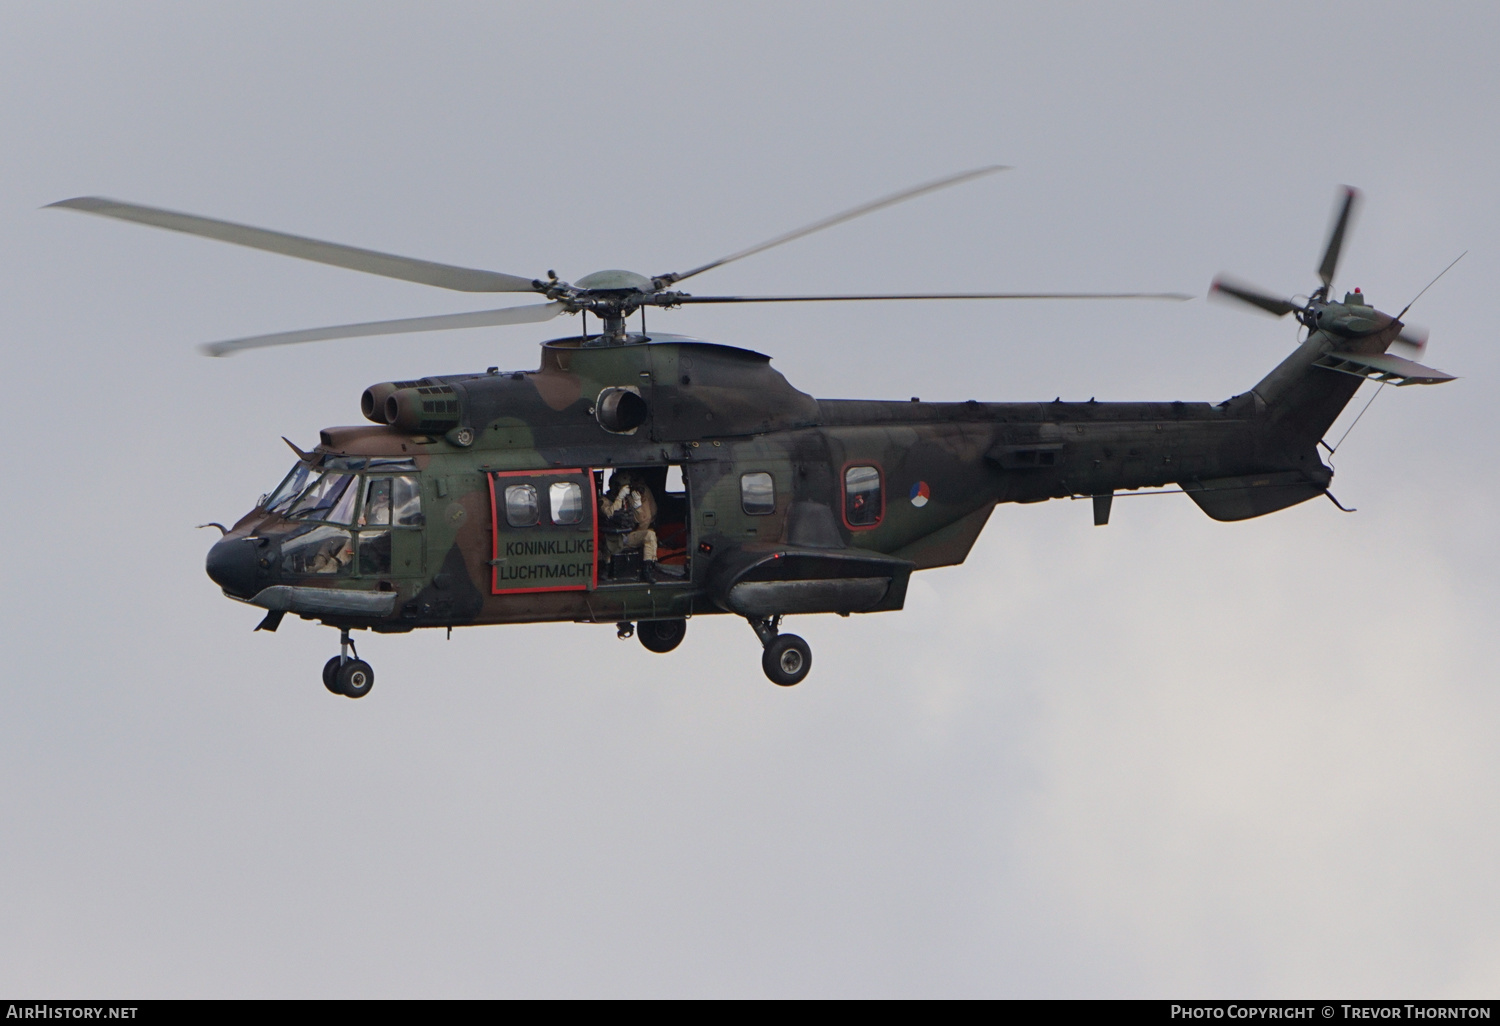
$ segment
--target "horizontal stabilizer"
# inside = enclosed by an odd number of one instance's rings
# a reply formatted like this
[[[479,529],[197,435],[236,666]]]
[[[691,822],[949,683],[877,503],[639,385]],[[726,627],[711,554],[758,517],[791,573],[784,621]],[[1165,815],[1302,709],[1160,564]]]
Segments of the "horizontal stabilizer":
[[[1399,386],[1415,384],[1435,384],[1455,380],[1455,376],[1388,353],[1376,354],[1364,354],[1340,352],[1327,352],[1313,364],[1320,367]]]

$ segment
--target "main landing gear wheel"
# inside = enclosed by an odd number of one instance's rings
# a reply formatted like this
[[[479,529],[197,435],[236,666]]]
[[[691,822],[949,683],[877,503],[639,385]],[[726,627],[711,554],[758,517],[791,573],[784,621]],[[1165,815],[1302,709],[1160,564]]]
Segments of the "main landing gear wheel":
[[[676,648],[685,636],[687,624],[684,618],[664,620],[641,621],[637,628],[637,636],[645,648],[654,653],[666,653]]]
[[[350,659],[343,662],[335,671],[334,680],[339,693],[351,698],[359,698],[369,693],[374,684],[374,674],[369,664],[359,659]]]
[[[324,666],[322,672],[323,682],[327,690],[334,694],[352,698],[360,698],[369,693],[374,684],[374,675],[371,666],[359,658],[348,628],[344,626],[340,632],[340,654],[330,658]]]
[[[330,658],[323,668],[322,677],[325,688],[330,692],[337,695],[344,694],[338,688],[336,681],[336,673],[342,661],[342,656],[335,656]]]
[[[762,663],[765,674],[775,684],[785,687],[795,686],[807,676],[811,666],[810,646],[800,636],[789,634],[779,634],[764,649]]]

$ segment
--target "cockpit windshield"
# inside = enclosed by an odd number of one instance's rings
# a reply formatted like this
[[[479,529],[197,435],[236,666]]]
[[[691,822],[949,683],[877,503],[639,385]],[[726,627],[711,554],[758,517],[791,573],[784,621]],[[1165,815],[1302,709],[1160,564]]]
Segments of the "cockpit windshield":
[[[325,520],[334,523],[351,523],[357,490],[350,487],[356,478],[354,474],[334,472],[317,473],[307,488],[291,505],[285,514],[290,519]]]
[[[342,472],[317,470],[299,462],[267,501],[264,508],[269,512],[278,513],[290,519],[318,520],[346,524],[352,522],[358,489],[352,486],[356,478],[355,474]]]
[[[419,527],[423,525],[420,485],[415,466],[410,460],[330,458],[320,468],[301,461],[295,465],[275,491],[261,501],[259,509],[293,520],[371,527]],[[409,472],[392,474],[377,473],[365,475],[363,506],[356,525],[356,514],[361,492],[359,470]]]
[[[267,511],[273,513],[282,513],[305,489],[312,471],[306,463],[298,462],[274,491],[262,501],[262,507]]]

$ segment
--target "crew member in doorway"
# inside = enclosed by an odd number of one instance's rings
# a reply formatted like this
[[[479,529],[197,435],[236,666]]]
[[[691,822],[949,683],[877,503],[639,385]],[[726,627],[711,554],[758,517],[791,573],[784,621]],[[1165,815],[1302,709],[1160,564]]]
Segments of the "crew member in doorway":
[[[657,559],[658,539],[653,527],[657,511],[656,502],[648,486],[627,471],[617,471],[611,481],[612,497],[606,495],[602,509],[604,515],[609,518],[623,511],[635,527],[622,538],[622,547],[626,549],[641,548],[643,565],[642,575],[644,579],[651,579]]]

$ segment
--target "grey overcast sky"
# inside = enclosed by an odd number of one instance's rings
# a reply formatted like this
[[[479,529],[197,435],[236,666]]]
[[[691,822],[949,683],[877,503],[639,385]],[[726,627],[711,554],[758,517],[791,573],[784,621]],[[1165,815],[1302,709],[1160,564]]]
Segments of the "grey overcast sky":
[[[1293,996],[1493,996],[1500,987],[1500,714],[1496,443],[1500,7],[1487,3],[262,3],[21,3],[0,4],[0,321],[6,370],[0,796],[0,992],[51,996]],[[41,207],[78,194],[103,194],[438,260],[522,274],[679,270],[894,189],[994,161],[1016,170],[897,207],[703,276],[698,291],[1179,290],[1201,294],[1221,270],[1286,294],[1310,291],[1339,184],[1366,194],[1338,279],[1394,312],[1460,251],[1470,253],[1409,315],[1433,333],[1427,361],[1462,377],[1440,388],[1386,389],[1338,454],[1334,492],[1356,515],[1319,500],[1248,524],[1214,524],[1181,495],[1122,499],[1100,530],[1083,502],[999,508],[966,565],[921,574],[903,614],[790,621],[815,647],[813,675],[790,691],[766,683],[744,622],[700,617],[677,653],[657,658],[603,626],[485,628],[366,640],[380,681],[362,702],[333,699],[317,680],[337,635],[298,620],[269,636],[203,576],[204,520],[233,520],[275,481],[321,426],[359,422],[358,394],[372,381],[499,366],[532,368],[549,325],[328,343],[205,360],[194,343],[268,331],[478,308],[462,296]],[[766,351],[796,386],[822,397],[1220,400],[1251,385],[1295,343],[1292,324],[1198,299],[1190,303],[693,309],[655,315],[654,326]]]

